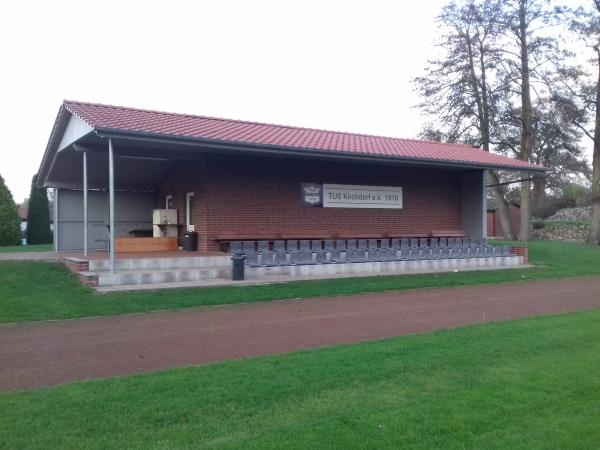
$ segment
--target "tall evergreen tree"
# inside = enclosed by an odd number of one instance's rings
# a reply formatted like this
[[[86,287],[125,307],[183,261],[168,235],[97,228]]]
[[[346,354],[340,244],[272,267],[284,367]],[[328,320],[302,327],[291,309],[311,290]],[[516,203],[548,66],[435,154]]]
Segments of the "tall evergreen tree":
[[[27,231],[26,235],[28,244],[44,244],[51,243],[53,239],[52,232],[50,228],[50,218],[48,198],[46,188],[37,188],[37,173],[32,179],[28,208],[27,225]]]
[[[1,175],[0,176],[0,245],[16,245],[20,243],[21,236],[20,227],[20,221],[17,208],[10,191],[6,185]]]

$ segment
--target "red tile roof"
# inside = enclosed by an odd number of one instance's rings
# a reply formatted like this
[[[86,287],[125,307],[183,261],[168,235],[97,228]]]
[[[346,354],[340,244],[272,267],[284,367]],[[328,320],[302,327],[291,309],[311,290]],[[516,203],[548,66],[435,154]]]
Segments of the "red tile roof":
[[[480,150],[467,145],[444,143],[321,130],[191,115],[170,113],[124,107],[69,101],[64,101],[64,108],[85,122],[97,131],[104,131],[140,133],[177,138],[200,139],[232,143],[279,147],[339,154],[451,163],[514,170],[544,170],[542,167],[514,159]]]
[[[28,216],[28,207],[24,206],[19,206],[18,209],[19,219],[20,217],[21,221],[26,221]]]

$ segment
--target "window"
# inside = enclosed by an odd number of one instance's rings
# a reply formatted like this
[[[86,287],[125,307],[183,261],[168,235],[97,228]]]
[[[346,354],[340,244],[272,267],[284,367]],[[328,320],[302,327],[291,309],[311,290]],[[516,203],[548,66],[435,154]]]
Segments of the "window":
[[[189,191],[186,195],[186,227],[187,231],[196,231],[193,223],[194,205],[194,193]]]
[[[172,195],[166,195],[165,198],[165,208],[168,209],[172,209],[173,207],[173,202]]]

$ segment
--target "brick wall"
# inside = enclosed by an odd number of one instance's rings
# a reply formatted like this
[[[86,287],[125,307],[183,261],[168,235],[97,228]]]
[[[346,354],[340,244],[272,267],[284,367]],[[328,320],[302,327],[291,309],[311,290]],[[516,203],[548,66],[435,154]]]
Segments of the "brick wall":
[[[523,258],[523,264],[528,264],[528,248],[526,247],[511,247],[509,251],[510,251],[511,254],[524,257]]]
[[[512,231],[518,236],[520,229],[520,208],[514,205],[509,204],[509,217]],[[504,233],[500,219],[500,216],[497,210],[492,212],[493,216],[494,223],[493,225],[494,233],[492,236],[489,231],[487,236],[494,237],[502,237]]]
[[[208,155],[204,161],[181,161],[173,165],[168,176],[157,192],[157,207],[164,207],[164,195],[173,195],[174,207],[179,210],[180,224],[185,222],[184,209],[185,193],[192,190],[196,196],[195,226],[198,233],[200,250],[217,250],[216,237],[224,232],[247,233],[257,230],[275,235],[317,230],[332,234],[340,232],[427,234],[433,229],[460,229],[460,196],[458,171],[397,167],[383,165],[316,161],[278,158]],[[403,210],[317,208],[302,205],[299,185],[303,182],[403,186]]]
[[[155,208],[165,208],[165,199],[167,195],[172,195],[172,207],[178,211],[179,234],[179,245],[182,245],[183,234],[186,230],[186,226],[185,205],[187,192],[194,192],[195,196],[194,203],[194,220],[195,230],[199,236],[199,247],[202,242],[206,243],[207,228],[207,218],[206,211],[208,210],[207,201],[205,177],[205,159],[201,159],[190,161],[177,161],[173,162],[167,176],[156,192]]]
[[[67,258],[63,260],[65,266],[72,272],[76,274],[83,271],[89,271],[89,261],[76,258]]]

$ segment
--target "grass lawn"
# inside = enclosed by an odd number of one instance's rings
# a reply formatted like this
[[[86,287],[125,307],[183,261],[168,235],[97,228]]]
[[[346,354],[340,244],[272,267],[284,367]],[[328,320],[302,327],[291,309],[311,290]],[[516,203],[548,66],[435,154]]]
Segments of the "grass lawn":
[[[491,271],[377,277],[297,282],[256,286],[218,287],[131,293],[97,294],[91,289],[80,285],[76,278],[61,265],[55,263],[33,262],[0,262],[0,323],[119,314],[199,306],[310,297],[435,287],[447,287],[578,276],[600,275],[600,248],[576,244],[537,241],[530,243],[530,262],[538,266],[531,269],[518,269]]]
[[[132,377],[87,382],[34,391],[0,395],[0,448],[74,449],[117,448],[326,449],[472,448],[491,449],[597,449],[600,442],[600,309],[566,315],[484,325],[362,344],[200,367],[179,369]]]
[[[15,253],[34,252],[38,252],[53,251],[53,244],[36,244],[32,245],[28,245],[22,246],[24,245],[6,246],[0,246],[0,253]]]

